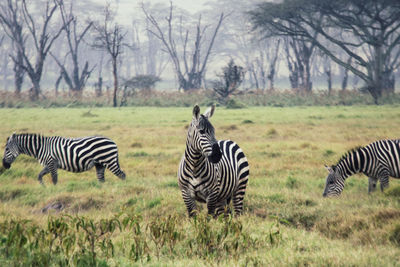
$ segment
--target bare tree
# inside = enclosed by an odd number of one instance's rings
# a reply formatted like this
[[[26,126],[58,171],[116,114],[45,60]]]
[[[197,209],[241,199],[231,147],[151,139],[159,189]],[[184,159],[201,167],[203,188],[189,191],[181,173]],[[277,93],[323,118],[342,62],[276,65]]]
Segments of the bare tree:
[[[107,5],[104,11],[104,19],[101,23],[94,23],[93,26],[97,33],[95,40],[94,47],[105,50],[111,58],[112,66],[112,70],[114,82],[113,101],[113,106],[117,108],[117,93],[119,85],[118,80],[118,61],[119,57],[122,53],[123,40],[126,34],[120,25],[114,21],[114,17],[110,9],[110,5]]]
[[[27,73],[32,83],[32,87],[30,91],[31,100],[37,100],[41,92],[40,83],[43,72],[44,63],[49,52],[54,42],[60,35],[63,29],[64,25],[57,27],[53,32],[50,28],[52,20],[57,9],[57,4],[49,0],[46,1],[42,17],[43,21],[41,25],[38,25],[38,19],[33,17],[25,0],[22,0],[22,15],[33,45],[34,56],[29,55],[24,43],[19,43],[18,45],[21,50],[21,53],[24,60],[22,67]]]
[[[268,84],[268,89],[273,91],[274,87],[274,82],[277,69],[277,64],[281,39],[271,40],[267,43],[266,40],[258,40],[258,44],[252,51],[258,54],[253,61],[250,69],[254,72],[254,78],[260,86],[256,88],[260,88],[263,89],[267,88],[267,82]]]
[[[313,43],[309,42],[303,38],[299,38],[292,36],[287,36],[284,40],[284,50],[286,54],[286,60],[289,72],[289,78],[291,85],[292,89],[307,93],[312,91],[311,70],[311,62],[312,56],[315,50],[315,46]]]
[[[138,21],[133,22],[132,32],[131,36],[133,44],[130,47],[133,55],[132,59],[134,67],[135,76],[142,75],[151,75],[159,77],[163,72],[168,64],[169,59],[167,54],[162,50],[162,45],[161,41],[154,36],[151,32],[146,30],[144,35],[141,33],[142,27],[149,28],[149,22],[146,18],[144,26]]]
[[[184,30],[182,24],[182,19],[180,19],[180,39],[182,43],[182,51],[178,51],[177,46],[177,42],[173,35],[175,30],[173,27],[173,6],[171,1],[168,16],[165,18],[167,23],[167,29],[165,33],[164,31],[155,17],[148,13],[143,4],[142,9],[147,19],[155,29],[147,29],[162,42],[167,53],[170,55],[179,84],[179,89],[183,89],[185,91],[200,88],[204,77],[208,60],[215,40],[219,29],[225,17],[223,13],[221,14],[203,57],[202,54],[202,48],[203,40],[207,26],[203,27],[201,23],[201,14],[199,17],[196,27],[192,52],[189,52],[189,29]]]
[[[59,60],[54,54],[50,53],[60,68],[60,77],[62,77],[67,84],[70,90],[76,94],[81,95],[86,82],[90,75],[93,70],[93,68],[89,70],[89,65],[88,61],[86,61],[83,68],[80,73],[79,54],[79,47],[84,37],[92,26],[94,22],[89,22],[86,26],[85,25],[79,34],[78,31],[78,19],[73,13],[72,8],[73,10],[72,2],[71,4],[69,12],[66,11],[63,0],[55,0],[60,10],[63,26],[64,31],[67,37],[68,51],[67,55],[65,56],[64,63]],[[71,59],[72,63],[72,71],[70,74],[68,71],[65,62],[68,55]]]
[[[0,22],[7,36],[11,39],[12,43],[13,50],[10,54],[10,56],[13,61],[14,67],[13,65],[14,76],[15,94],[19,95],[21,91],[25,73],[23,51],[25,51],[25,41],[26,39],[23,34],[23,20],[20,5],[18,1],[7,0],[7,2],[3,2],[0,6]]]

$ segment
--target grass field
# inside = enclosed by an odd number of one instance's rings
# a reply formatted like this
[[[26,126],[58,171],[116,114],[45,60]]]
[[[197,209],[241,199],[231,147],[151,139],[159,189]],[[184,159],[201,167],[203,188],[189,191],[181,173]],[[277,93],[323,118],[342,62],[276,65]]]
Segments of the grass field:
[[[323,199],[322,194],[327,173],[323,164],[332,165],[348,150],[356,146],[365,145],[377,139],[400,138],[400,111],[399,106],[383,106],[321,107],[262,107],[231,110],[218,107],[211,121],[215,127],[217,139],[231,139],[239,144],[247,156],[250,166],[250,177],[245,200],[245,212],[241,218],[210,220],[205,217],[206,209],[202,207],[202,215],[195,220],[189,220],[177,184],[176,171],[185,146],[186,128],[191,120],[192,108],[106,108],[82,109],[64,108],[42,109],[0,109],[0,139],[3,144],[12,132],[21,133],[25,132],[72,137],[99,135],[110,137],[119,147],[121,165],[128,178],[123,182],[106,170],[106,183],[98,184],[94,169],[84,173],[76,174],[59,170],[59,184],[53,186],[49,175],[45,176],[45,188],[36,179],[41,167],[35,159],[21,155],[9,170],[0,169],[0,264],[32,265],[33,260],[50,265],[70,265],[127,266],[137,265],[168,266],[269,266],[273,265],[318,266],[400,266],[400,180],[391,179],[389,190],[368,195],[368,179],[361,175],[350,177],[340,198]],[[42,212],[43,208],[56,201],[65,207],[62,212]],[[63,238],[68,234],[74,237],[67,244]],[[69,230],[57,232],[63,222]],[[81,227],[93,223],[93,228]],[[102,229],[104,222],[111,227]]]

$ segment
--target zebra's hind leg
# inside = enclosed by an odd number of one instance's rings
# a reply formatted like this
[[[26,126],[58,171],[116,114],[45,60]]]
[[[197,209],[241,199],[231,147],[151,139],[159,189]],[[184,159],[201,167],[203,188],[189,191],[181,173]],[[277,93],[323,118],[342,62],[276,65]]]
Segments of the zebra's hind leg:
[[[245,195],[248,178],[248,176],[245,177],[245,178],[240,180],[239,184],[235,192],[232,200],[235,213],[235,215],[239,215],[242,214],[243,210],[243,200]],[[247,174],[248,175],[248,171]]]
[[[52,181],[54,185],[56,185],[58,181],[57,167],[58,169],[57,163],[54,159],[53,161],[51,161],[48,165],[49,172],[51,173]]]
[[[126,179],[126,175],[121,169],[117,158],[113,163],[108,165],[107,167],[111,172],[122,180],[124,180]]]
[[[105,167],[101,164],[96,163],[95,165],[97,177],[99,182],[102,182],[102,184],[105,180],[104,174],[105,172]]]
[[[39,173],[38,178],[38,182],[39,180],[40,184],[44,186],[43,180],[43,176],[49,173],[50,172],[47,166],[45,166],[43,170]]]
[[[369,179],[368,193],[371,193],[375,191],[376,189],[376,187],[378,179],[373,177],[368,177]]]

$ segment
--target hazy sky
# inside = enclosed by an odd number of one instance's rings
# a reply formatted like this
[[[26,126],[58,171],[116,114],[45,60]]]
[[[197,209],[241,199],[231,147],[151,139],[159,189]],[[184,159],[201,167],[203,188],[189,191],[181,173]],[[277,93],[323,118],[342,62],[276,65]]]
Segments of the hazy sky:
[[[139,8],[142,2],[145,3],[150,3],[154,4],[159,3],[164,3],[169,5],[170,1],[168,0],[93,0],[101,4],[105,5],[106,3],[110,3],[114,6],[117,3],[118,7],[117,19],[124,23],[130,24],[132,20],[130,19],[136,11],[141,12]],[[194,13],[204,8],[204,4],[211,0],[172,0],[173,5],[177,7],[182,8],[190,12],[190,13]]]

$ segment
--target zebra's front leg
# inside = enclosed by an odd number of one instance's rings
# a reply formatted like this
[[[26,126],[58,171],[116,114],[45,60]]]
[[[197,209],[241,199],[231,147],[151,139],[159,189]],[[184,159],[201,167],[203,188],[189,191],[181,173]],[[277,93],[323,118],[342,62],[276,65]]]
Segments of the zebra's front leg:
[[[387,175],[383,176],[381,176],[379,180],[380,180],[380,187],[382,192],[385,191],[383,190],[389,186],[389,176]]]
[[[103,165],[96,163],[98,164],[95,164],[96,171],[97,177],[99,182],[104,183],[105,181],[104,175],[105,171],[105,167]]]
[[[217,205],[215,213],[215,216],[218,217],[222,214],[226,214],[224,215],[227,216],[232,213],[229,203],[230,203],[230,197],[228,200],[220,201]]]
[[[188,215],[189,217],[193,217],[196,216],[197,212],[195,199],[192,198],[190,192],[184,191],[186,190],[181,190],[183,199],[186,207],[187,209]]]
[[[208,215],[210,215],[214,217],[214,218],[218,216],[218,213],[220,209],[217,209],[218,201],[218,191],[213,191],[208,197],[206,202],[207,202]]]
[[[49,173],[50,171],[48,167],[49,166],[45,166],[41,172],[40,172],[38,176],[38,180],[40,183],[40,184],[44,186],[43,180],[43,176]]]
[[[378,179],[373,177],[368,177],[369,179],[368,193],[371,193],[375,191],[376,189],[376,187]]]

